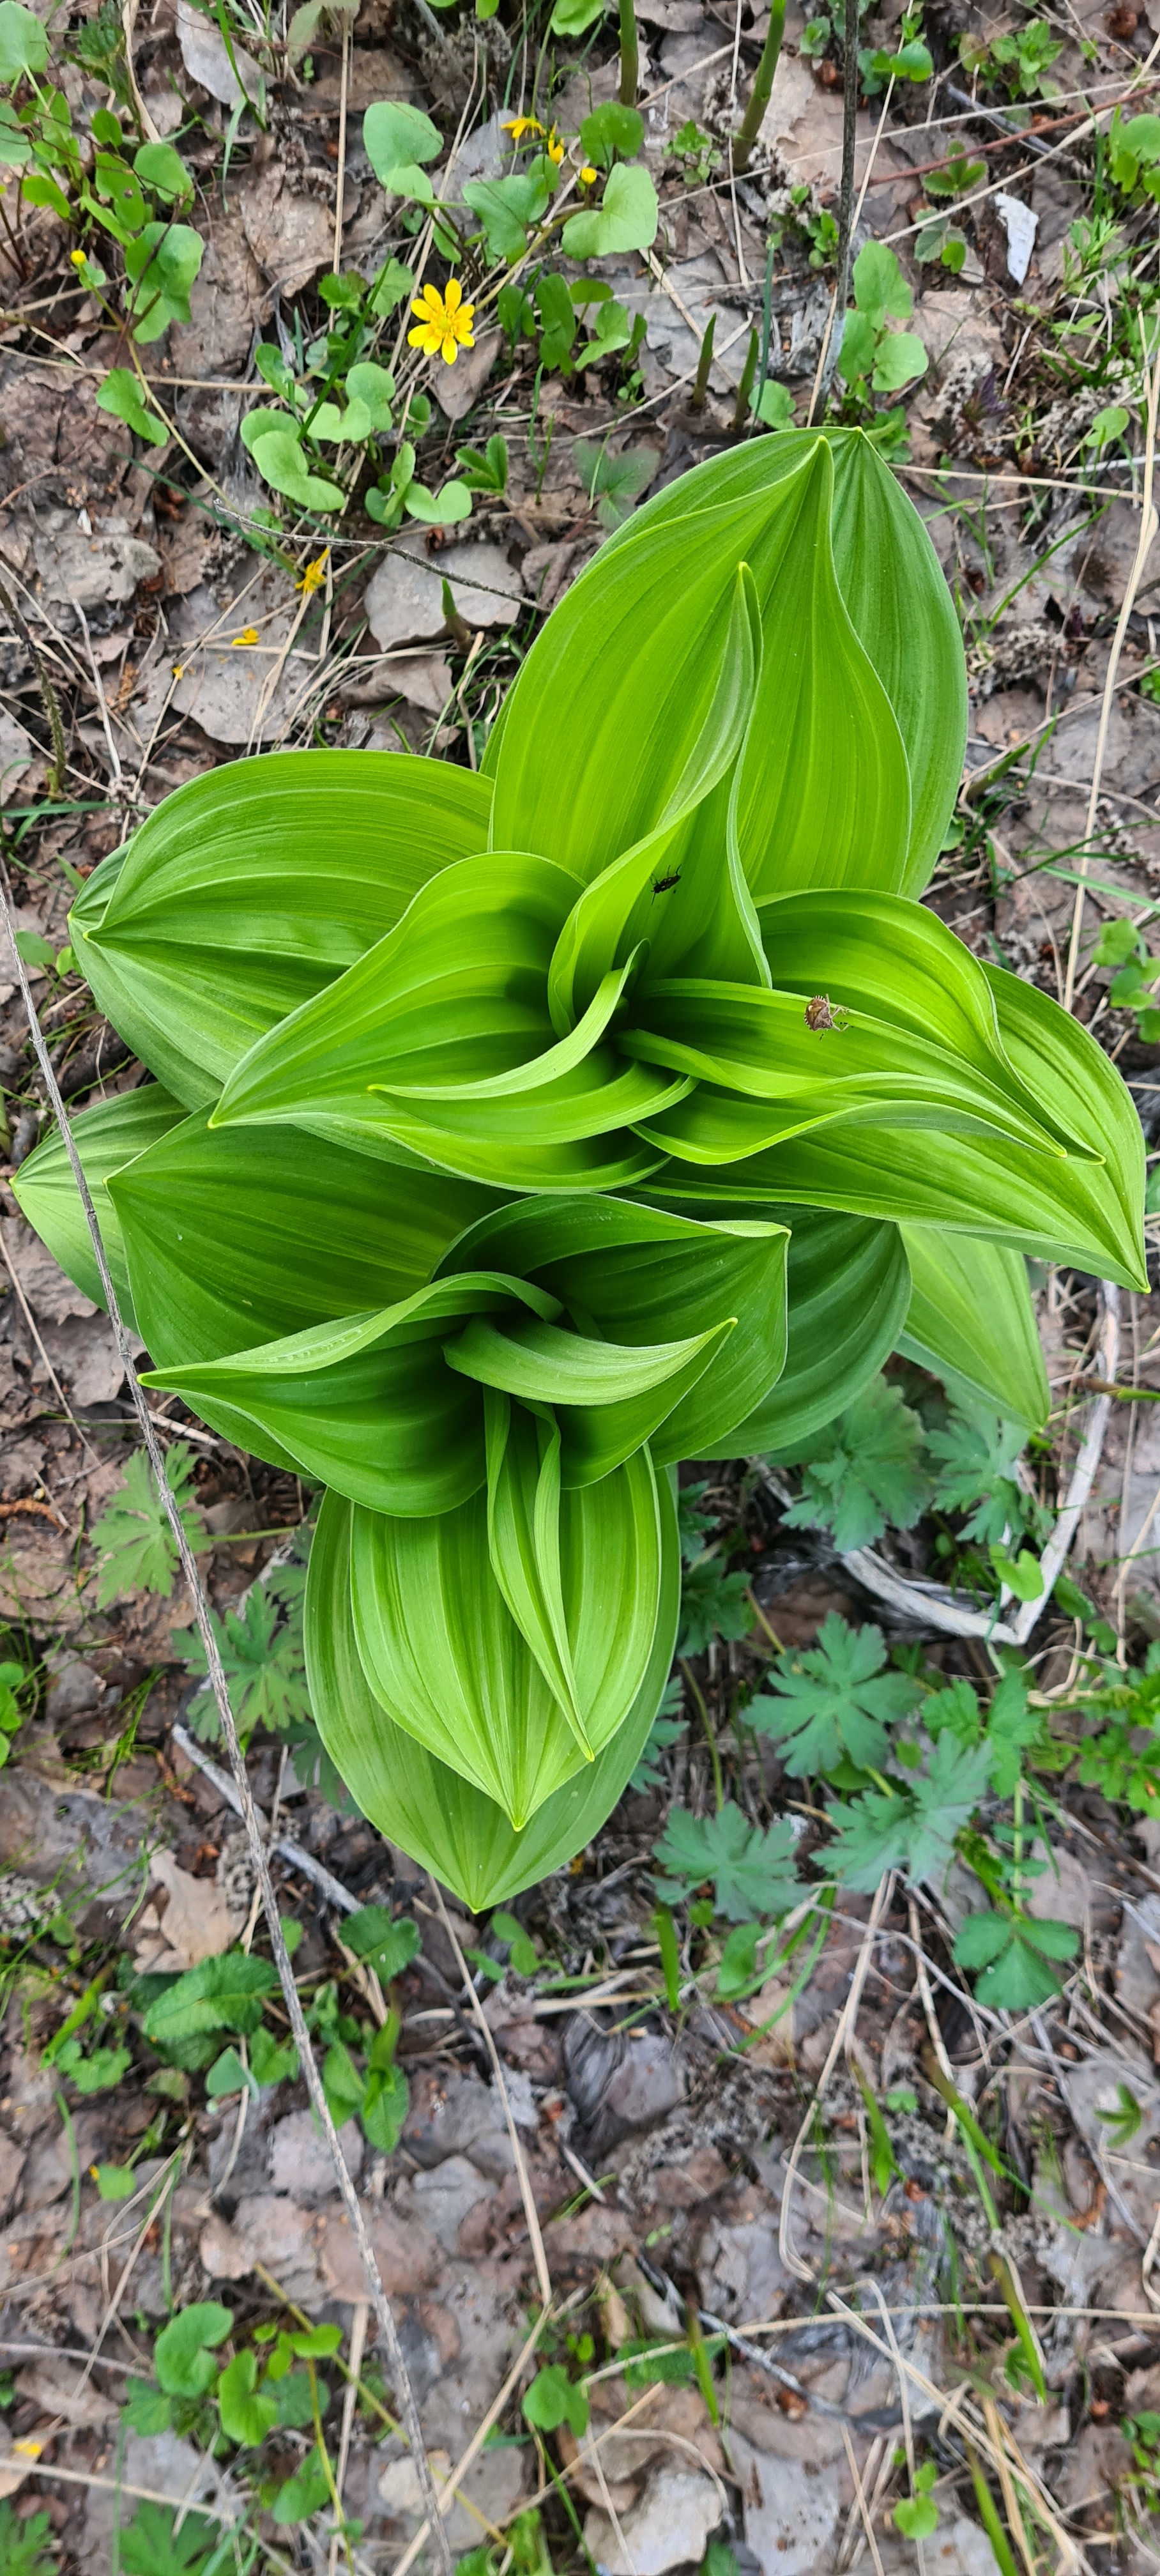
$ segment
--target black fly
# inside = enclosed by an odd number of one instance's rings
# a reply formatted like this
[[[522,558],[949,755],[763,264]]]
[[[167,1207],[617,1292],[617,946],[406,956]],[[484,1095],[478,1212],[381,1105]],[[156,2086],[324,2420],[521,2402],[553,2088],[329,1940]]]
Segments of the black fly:
[[[664,894],[672,890],[680,881],[681,871],[678,870],[653,882],[652,889],[653,897]]]

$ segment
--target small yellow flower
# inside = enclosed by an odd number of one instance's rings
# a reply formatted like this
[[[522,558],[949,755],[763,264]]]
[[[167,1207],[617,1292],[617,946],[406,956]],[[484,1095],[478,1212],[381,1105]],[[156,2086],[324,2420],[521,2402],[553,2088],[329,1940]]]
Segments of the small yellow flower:
[[[598,177],[598,171],[593,165],[585,163],[580,169],[579,176],[581,183],[587,186],[595,183]]]
[[[255,627],[249,626],[232,639],[232,648],[255,646],[259,640],[258,632]]]
[[[540,136],[544,131],[542,123],[534,117],[518,116],[502,120],[504,129],[510,133],[513,144],[518,145],[525,135]]]
[[[563,162],[565,147],[554,126],[548,136],[545,147],[548,156],[557,166]]]
[[[35,2461],[41,2457],[45,2443],[32,2437],[27,2437],[12,2443],[12,2456],[20,2456]]]
[[[321,555],[307,565],[300,580],[294,586],[308,597],[324,584],[329,550],[325,548]]]
[[[475,306],[463,302],[460,281],[452,276],[443,292],[431,283],[425,284],[411,306],[421,326],[408,333],[409,344],[430,356],[441,355],[448,365],[454,364],[460,348],[474,348],[473,322]]]
[[[175,663],[172,667],[172,676],[175,682],[181,680],[184,676],[184,666],[179,663]]]
[[[86,263],[87,254],[82,248],[76,248],[70,254],[71,264],[78,268],[82,268]]]

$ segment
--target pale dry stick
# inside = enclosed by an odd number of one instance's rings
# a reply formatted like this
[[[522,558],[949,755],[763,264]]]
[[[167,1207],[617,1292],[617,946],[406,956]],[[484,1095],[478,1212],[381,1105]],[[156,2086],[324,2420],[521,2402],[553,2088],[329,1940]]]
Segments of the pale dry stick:
[[[851,2544],[855,2515],[860,2518],[864,2537],[870,2549],[877,2576],[886,2576],[873,2529],[871,2513],[868,2505],[849,2427],[844,2424],[842,2428],[843,2438],[855,2493],[855,2497],[837,2562],[840,2571],[847,2563],[847,2552]],[[867,2470],[879,2445],[877,2438],[867,2455]]]
[[[108,2299],[92,2350],[78,2379],[74,2396],[82,2391],[91,2377],[92,2371],[101,2356],[101,2346],[110,2327],[115,2321],[132,2273],[150,2230],[155,2221],[168,2180],[180,2150],[168,2159],[167,2167],[144,2187],[145,2193],[152,2193],[146,2215],[129,2253],[115,2290]]]
[[[1019,2550],[1027,2576],[1037,2576],[1035,2558],[1029,2547],[1014,2487],[1004,2435],[1005,2431],[993,2396],[989,2392],[981,2395],[981,2403],[993,2446],[996,2468],[1009,2528]]]
[[[271,1847],[292,1867],[308,1878],[334,1907],[349,1914],[359,1910],[360,1901],[290,1835],[278,1835]],[[235,1813],[241,1816],[243,1811],[234,1780],[206,1755],[183,1726],[175,1723],[171,1729],[171,1741],[213,1784]],[[265,1837],[268,1830],[264,1819],[255,1808],[260,1833]]]
[[[514,2364],[454,2470],[439,2491],[438,2510],[440,2518],[449,2513],[457,2495],[458,2489],[518,2384],[524,2368],[549,2320],[551,2309],[545,2308],[534,2322],[529,2334]],[[393,2572],[393,2576],[409,2576],[409,2571],[430,2537],[431,2523],[424,2519]]]
[[[94,1466],[100,1463],[96,1450],[76,1418],[43,1342],[18,1274],[0,1234],[0,1255],[8,1271],[20,1308],[66,1417],[72,1425]],[[10,920],[7,924],[14,954],[17,954]]]
[[[1083,2576],[1096,2576],[1090,2562],[1060,2524],[1051,2500],[1038,2475],[1029,2468],[1027,2483],[1036,2500],[1036,2508],[1068,2568],[1080,2568]],[[894,2360],[890,2349],[865,2318],[835,2290],[826,2288],[825,2302],[885,2360]],[[907,2376],[934,2408],[944,2405],[944,2392],[907,2356],[899,2352],[898,2357]],[[998,2475],[998,2463],[989,2433],[984,2424],[973,2424],[971,2430],[976,2447],[991,2461]]]
[[[870,2276],[869,2285],[882,2315],[884,2329],[895,2366],[903,2424],[903,2436],[909,2483],[912,2496],[916,2493],[915,2485],[916,2463],[909,2395],[901,2354],[893,2322],[877,2280]],[[914,2534],[914,2540],[920,2576],[926,2576],[925,2556],[921,2534]]]
[[[355,2307],[350,2337],[349,2377],[346,2382],[338,2458],[335,2471],[335,2487],[341,2502],[348,2461],[365,2343],[369,2303],[360,2300]],[[331,2539],[327,2576],[336,2576],[340,2538],[337,2529]]]
[[[120,758],[113,738],[105,693],[96,661],[87,619],[79,598],[73,593],[72,603],[84,636],[103,730],[109,755],[115,788],[119,792],[122,786],[122,770]]]
[[[552,2289],[541,2227],[530,2178],[514,2119],[502,2066],[494,2038],[446,1909],[441,1890],[433,1876],[429,1876],[429,1882],[438,1912],[462,1977],[466,1993],[483,2036],[504,2111],[532,2247],[542,2305],[546,2313],[552,2298]]]
[[[138,0],[124,0],[123,15],[124,48],[128,81],[134,108],[146,140],[154,145],[160,143],[163,139],[145,104],[137,80],[133,50]]]
[[[797,2132],[784,2176],[779,2227],[779,2251],[783,2265],[802,2281],[814,2286],[814,2274],[792,2246],[790,2228],[792,2195],[799,2162],[815,2112],[856,2019],[858,2008],[880,1922],[890,1900],[894,1882],[894,1871],[887,1871],[879,1882],[846,1999],[812,2101]]]
[[[36,1013],[22,958],[16,944],[7,871],[0,859],[0,906],[34,1048],[82,1203],[119,1356],[132,1391],[143,1440],[192,1604],[263,1900],[274,1959],[301,2068],[314,2110],[325,2135],[354,2239],[365,2270],[406,2435],[429,2517],[435,2525],[436,2556],[443,2576],[451,2576],[452,2563],[409,2374],[359,2200],[348,2170],[320,2075],[289,1956],[211,1614],[182,1516],[166,1479],[162,1451],[136,1372],[88,1183]]]
[[[916,1980],[932,2048],[944,2078],[953,2091],[957,2091],[954,2074],[934,2007],[934,2001],[921,1940],[917,1907],[912,1893],[908,1898],[908,1916],[912,1947],[916,1965]],[[953,2134],[954,2113],[948,2101],[946,2121],[947,2139]]]
[[[877,128],[872,140],[859,195],[850,226],[847,252],[856,234],[879,145],[881,141],[895,83],[893,74],[887,88]],[[842,281],[838,278],[832,294],[805,425],[812,425],[829,351],[837,313],[839,289]]]
[[[339,273],[341,260],[347,138],[347,117],[349,70],[352,28],[354,12],[349,8],[343,8],[338,150],[332,266],[335,273]]]
[[[85,2472],[63,2466],[21,2460],[17,2462],[25,2474],[63,2481],[161,2505],[172,2511],[174,2502],[172,2491],[164,2493],[93,2472]],[[220,2501],[216,2503],[198,2498],[195,2509],[221,2524],[228,2530],[235,2530],[244,2519],[244,2508],[238,2500],[236,2512],[227,2512]],[[289,2562],[275,2557],[275,2564],[285,2568],[290,2576]],[[7,2458],[15,2460],[20,2445],[14,2445]]]
[[[1141,2259],[1142,2286],[1151,2311],[1160,2313],[1160,2290],[1153,2289],[1151,2277],[1160,2249],[1160,2204],[1158,2204],[1156,2216],[1150,2237]]]
[[[265,716],[279,685],[289,657],[313,600],[313,591],[303,587],[301,599],[286,637],[278,652],[272,669],[263,683],[251,724],[246,752],[252,752],[256,736],[260,746]]]
[[[1160,339],[1150,362],[1144,358],[1144,382],[1146,394],[1145,440],[1140,533],[1113,638],[1100,712],[1085,829],[1085,848],[1080,856],[1063,997],[1064,1009],[1072,1008],[1090,860],[1090,845],[1095,826],[1117,672],[1127,628],[1159,521],[1153,498],[1158,403],[1160,399]]]
[[[636,2565],[627,2543],[609,2487],[603,2461],[597,2446],[593,2446],[590,2456],[605,2509],[616,2542],[622,2571],[627,2569],[627,2576],[638,2576]]]

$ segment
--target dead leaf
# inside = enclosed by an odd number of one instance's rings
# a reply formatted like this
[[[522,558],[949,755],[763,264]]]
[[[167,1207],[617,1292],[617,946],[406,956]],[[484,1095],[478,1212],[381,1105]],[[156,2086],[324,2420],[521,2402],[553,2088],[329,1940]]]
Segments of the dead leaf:
[[[169,1851],[160,1851],[153,1856],[152,1880],[167,1892],[168,1901],[162,1913],[154,1903],[147,1904],[138,1919],[138,1941],[133,1960],[138,1972],[183,1972],[228,1949],[241,1927],[240,1917],[214,1879],[196,1877],[180,1868]]]
[[[323,268],[330,266],[333,247],[333,211],[316,199],[294,194],[284,171],[273,162],[251,168],[240,197],[246,239],[261,269],[283,297],[293,298]]]

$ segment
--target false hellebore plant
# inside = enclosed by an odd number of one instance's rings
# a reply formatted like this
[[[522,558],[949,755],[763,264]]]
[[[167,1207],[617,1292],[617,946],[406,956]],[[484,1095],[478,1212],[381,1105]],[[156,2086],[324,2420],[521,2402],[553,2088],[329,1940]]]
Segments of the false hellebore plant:
[[[1141,1285],[1142,1138],[1122,1083],[1092,1039],[1041,992],[977,960],[920,902],[960,779],[965,719],[963,649],[943,577],[923,525],[861,432],[770,437],[697,467],[605,545],[535,641],[490,738],[482,774],[409,756],[311,750],[222,768],[181,788],[88,881],[72,914],[72,943],[99,1003],[157,1080],[82,1115],[76,1129],[122,1287],[153,1362],[145,1383],[174,1391],[226,1437],[324,1486],[306,1596],[307,1661],[315,1716],[330,1754],[368,1816],[479,1909],[539,1878],[587,1842],[623,1790],[657,1708],[673,1651],[679,1578],[672,1474],[678,1460],[771,1451],[795,1459],[899,1344],[1011,1406],[1014,1351],[1028,1420],[1047,1404],[1021,1255],[1029,1252]],[[59,1139],[28,1161],[16,1186],[29,1218],[91,1294],[97,1285]]]

